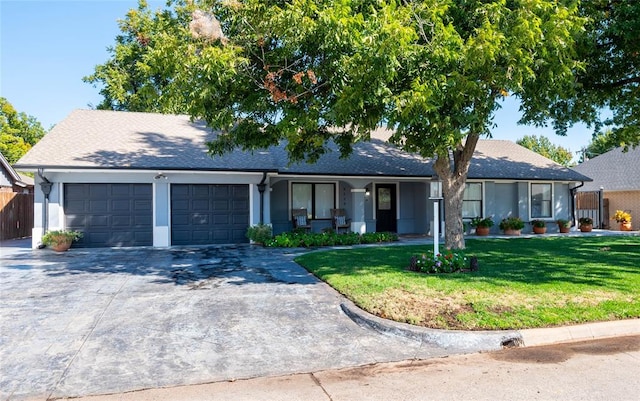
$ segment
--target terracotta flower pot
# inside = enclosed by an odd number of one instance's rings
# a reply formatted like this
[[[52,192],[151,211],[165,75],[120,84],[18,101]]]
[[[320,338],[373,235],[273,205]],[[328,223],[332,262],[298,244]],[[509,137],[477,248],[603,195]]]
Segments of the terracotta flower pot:
[[[562,233],[569,233],[570,231],[570,227],[567,227],[563,225],[562,225],[560,226],[559,227],[559,232]]]
[[[475,231],[476,235],[481,236],[486,236],[488,235],[490,231],[490,227],[476,227]]]
[[[581,224],[579,228],[581,232],[591,232],[593,228],[593,225],[591,224]]]
[[[68,250],[71,246],[72,242],[70,241],[68,242],[59,242],[54,245],[51,245],[51,249],[52,249],[57,252],[64,252]]]
[[[521,230],[507,229],[505,229],[504,232],[505,236],[506,235],[518,236],[521,235]]]
[[[538,227],[534,226],[533,228],[533,232],[536,234],[545,234],[547,230],[547,228],[545,227]]]
[[[631,222],[621,222],[620,224],[619,222],[619,227],[620,231],[632,231],[632,227]]]

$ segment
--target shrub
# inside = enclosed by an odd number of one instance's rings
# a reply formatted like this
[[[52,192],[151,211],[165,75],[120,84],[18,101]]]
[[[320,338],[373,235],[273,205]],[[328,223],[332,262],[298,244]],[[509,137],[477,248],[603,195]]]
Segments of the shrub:
[[[593,219],[588,217],[582,217],[578,219],[579,225],[592,225],[593,223]]]
[[[411,259],[408,269],[412,271],[431,274],[440,273],[451,273],[466,270],[467,266],[467,257],[461,252],[448,250],[443,254],[441,253],[435,256],[424,253],[420,255],[414,255]]]
[[[42,238],[42,244],[49,246],[56,246],[62,243],[69,242],[73,242],[83,237],[83,233],[78,231],[66,230],[53,230],[47,232]]]
[[[544,220],[534,219],[535,220],[531,220],[530,223],[533,227],[536,227],[541,228],[546,227],[546,223]]]
[[[298,232],[300,231],[281,233],[264,244],[270,247],[310,247],[333,246],[339,245],[344,246],[373,243],[397,241],[398,238],[396,234],[383,232],[377,233],[366,233],[361,235],[353,232],[345,233],[337,233],[332,230],[321,233]]]
[[[470,223],[471,227],[477,228],[478,227],[484,227],[489,228],[493,226],[494,224],[493,220],[490,217],[484,218],[477,217],[472,219]]]
[[[519,217],[515,217],[511,216],[506,218],[502,220],[499,226],[501,230],[520,230],[524,228],[524,223]]]
[[[265,244],[271,240],[273,236],[272,233],[272,228],[270,225],[262,224],[251,226],[247,229],[246,237],[253,242],[260,244]]]
[[[555,221],[560,227],[569,228],[571,227],[571,223],[570,220],[563,219],[559,219]]]

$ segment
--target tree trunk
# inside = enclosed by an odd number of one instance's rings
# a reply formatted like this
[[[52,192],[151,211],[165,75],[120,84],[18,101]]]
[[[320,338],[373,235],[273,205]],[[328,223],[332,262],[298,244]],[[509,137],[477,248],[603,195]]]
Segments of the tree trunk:
[[[462,214],[463,198],[468,171],[471,159],[475,150],[479,137],[478,135],[469,134],[464,144],[460,143],[456,149],[448,154],[444,155],[438,155],[434,164],[434,168],[442,182],[445,214],[445,247],[452,249],[465,249],[464,229],[462,219]]]

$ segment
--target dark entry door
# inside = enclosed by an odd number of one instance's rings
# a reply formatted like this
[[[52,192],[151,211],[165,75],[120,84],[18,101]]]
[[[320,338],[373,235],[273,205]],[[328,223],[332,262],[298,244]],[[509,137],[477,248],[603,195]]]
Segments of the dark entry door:
[[[396,186],[392,184],[376,184],[376,232],[397,232],[396,205]]]

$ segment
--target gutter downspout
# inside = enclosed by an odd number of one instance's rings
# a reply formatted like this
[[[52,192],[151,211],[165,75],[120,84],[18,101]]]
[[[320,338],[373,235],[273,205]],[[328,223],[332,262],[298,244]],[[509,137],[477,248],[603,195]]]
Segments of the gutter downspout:
[[[263,224],[264,222],[264,194],[266,187],[266,183],[265,183],[267,176],[267,171],[263,172],[263,176],[261,182],[257,185],[260,196],[260,217],[259,224]]]
[[[575,187],[571,188],[570,187],[571,199],[571,214],[572,226],[576,225],[575,224],[576,217],[575,212],[575,198],[577,190],[578,189],[585,185],[584,181],[581,181],[581,184]]]
[[[45,197],[43,209],[43,234],[46,234],[48,230],[48,216],[49,196],[51,192],[52,187],[52,183],[43,175],[45,169],[38,169],[38,176],[41,178],[42,182],[40,182],[41,189]],[[41,242],[38,248],[44,247]]]

